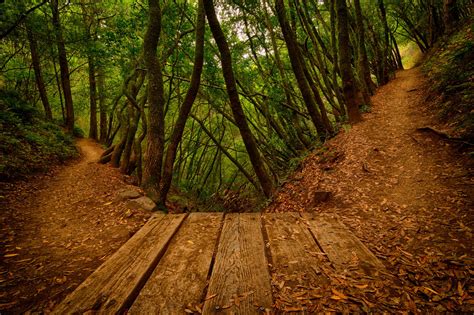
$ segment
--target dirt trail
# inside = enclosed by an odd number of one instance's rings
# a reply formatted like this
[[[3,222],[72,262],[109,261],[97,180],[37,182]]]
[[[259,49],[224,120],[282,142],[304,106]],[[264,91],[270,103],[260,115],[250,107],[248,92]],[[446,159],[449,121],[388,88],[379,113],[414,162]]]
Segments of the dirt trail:
[[[378,90],[372,101],[372,112],[364,115],[364,121],[356,125],[348,132],[340,134],[326,145],[327,150],[324,154],[311,156],[305,160],[300,170],[283,187],[266,211],[272,212],[295,211],[319,212],[337,216],[379,257],[396,280],[386,280],[385,286],[391,287],[390,292],[377,291],[388,306],[380,310],[443,311],[474,311],[473,257],[472,236],[474,225],[472,160],[455,152],[451,144],[433,134],[417,131],[418,127],[435,126],[435,119],[428,114],[426,102],[426,81],[418,68],[397,72],[396,78]],[[314,197],[316,190],[330,192],[331,196],[327,202]],[[363,291],[353,294],[365,296]]]
[[[86,139],[81,139],[76,143],[81,153],[81,158],[66,165],[58,167],[48,174],[29,178],[28,182],[21,182],[3,185],[6,192],[2,203],[1,232],[3,261],[0,265],[1,280],[0,313],[17,313],[29,310],[44,310],[50,308],[80,283],[110,255],[118,249],[144,222],[149,215],[140,211],[130,211],[123,202],[115,201],[117,193],[123,189],[136,189],[126,184],[122,175],[115,169],[96,163],[103,150],[98,144]]]

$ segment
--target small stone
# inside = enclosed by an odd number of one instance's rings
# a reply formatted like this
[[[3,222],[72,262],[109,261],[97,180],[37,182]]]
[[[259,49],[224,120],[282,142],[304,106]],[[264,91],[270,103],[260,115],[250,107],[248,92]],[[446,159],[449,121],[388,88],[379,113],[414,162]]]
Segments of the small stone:
[[[131,208],[136,210],[141,209],[148,211],[153,211],[157,209],[157,207],[155,203],[149,198],[145,196],[136,199],[132,199],[128,201],[127,206]]]
[[[123,190],[118,193],[116,197],[116,201],[122,201],[131,199],[135,199],[141,197],[141,195],[138,191],[134,190]]]

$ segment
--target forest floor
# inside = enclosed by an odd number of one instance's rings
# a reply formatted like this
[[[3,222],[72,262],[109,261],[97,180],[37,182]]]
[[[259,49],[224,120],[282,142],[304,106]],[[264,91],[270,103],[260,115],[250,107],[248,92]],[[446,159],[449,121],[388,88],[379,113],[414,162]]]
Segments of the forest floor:
[[[329,275],[335,293],[324,306],[324,310],[347,311],[398,312],[403,311],[420,312],[474,312],[473,258],[472,235],[474,227],[472,159],[459,152],[459,143],[448,140],[427,129],[416,129],[429,126],[441,131],[445,126],[438,126],[428,107],[425,80],[419,68],[397,72],[396,78],[378,90],[372,101],[371,112],[364,114],[364,120],[326,143],[324,148],[306,158],[299,169],[281,188],[265,211],[270,212],[292,211],[325,213],[337,216],[387,267],[378,277],[359,279],[352,273]],[[150,214],[143,211],[130,210],[123,201],[116,201],[120,190],[139,189],[128,184],[118,170],[95,162],[103,149],[88,140],[79,140],[78,145],[82,152],[81,158],[59,167],[44,175],[31,176],[28,180],[1,184],[0,205],[2,209],[0,216],[1,261],[0,266],[0,313],[46,312],[69,293],[143,225]]]
[[[81,157],[65,165],[54,167],[48,174],[31,176],[25,180],[12,183],[0,183],[0,207],[2,208],[0,220],[1,259],[0,266],[0,313],[44,312],[53,307],[55,303],[59,302],[99,266],[137,231],[147,220],[150,214],[144,211],[129,209],[124,201],[117,200],[117,194],[123,190],[138,190],[138,188],[127,184],[118,170],[96,162],[103,150],[98,144],[86,139],[81,139],[76,143],[81,152]]]
[[[346,298],[333,301],[335,310],[353,310],[431,312],[462,311],[470,313],[474,311],[474,262],[473,258],[474,202],[474,183],[472,159],[459,151],[459,142],[448,140],[423,126],[450,132],[448,126],[438,124],[429,107],[426,82],[419,68],[398,72],[395,79],[379,89],[373,98],[371,112],[364,114],[363,121],[355,125],[347,132],[342,132],[326,143],[322,151],[316,152],[304,160],[299,170],[284,184],[265,211],[270,212],[294,211],[323,213],[337,216],[384,264],[388,272],[379,279],[361,286],[351,286],[350,275],[333,275],[332,282],[344,293]]]

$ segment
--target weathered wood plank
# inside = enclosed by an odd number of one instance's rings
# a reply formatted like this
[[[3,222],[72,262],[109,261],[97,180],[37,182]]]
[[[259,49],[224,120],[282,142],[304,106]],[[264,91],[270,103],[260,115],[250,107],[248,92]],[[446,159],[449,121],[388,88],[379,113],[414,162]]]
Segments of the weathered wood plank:
[[[368,275],[373,275],[379,270],[384,269],[383,265],[367,247],[352,233],[341,223],[337,219],[327,215],[309,214],[304,214],[304,217],[307,221],[320,246],[327,255],[328,258],[336,269],[341,271],[346,270],[358,270]]]
[[[244,213],[242,214],[230,214],[226,215],[219,243],[212,274],[203,311],[204,314],[256,314],[266,309],[271,308],[272,302],[270,279],[267,260],[264,250],[264,242],[261,227],[261,221],[260,214],[254,213]]]
[[[184,314],[186,309],[196,310],[202,300],[213,255],[223,215],[222,213],[191,213],[169,245],[168,249],[153,272],[130,309],[128,313],[133,314]]]
[[[97,313],[106,313],[111,314],[123,311],[132,301],[163,254],[167,245],[185,218],[185,215],[158,215],[153,217],[126,243],[91,275],[54,310],[55,314],[83,313],[90,311]]]
[[[272,278],[272,284],[274,292],[275,308],[280,311],[287,312],[291,311],[312,312],[322,292],[329,281],[321,272],[321,267],[324,257],[307,227],[302,221],[298,213],[279,213],[277,214],[265,214],[263,218],[265,230],[268,237],[268,244],[270,255]]]

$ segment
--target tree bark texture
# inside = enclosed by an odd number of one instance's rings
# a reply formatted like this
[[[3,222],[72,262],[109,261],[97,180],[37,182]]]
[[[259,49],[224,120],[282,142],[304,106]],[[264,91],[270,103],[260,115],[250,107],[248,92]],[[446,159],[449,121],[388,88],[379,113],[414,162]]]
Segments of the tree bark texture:
[[[148,196],[157,203],[159,197],[159,187],[161,179],[161,175],[164,147],[164,104],[165,104],[161,64],[157,57],[157,49],[160,38],[162,13],[159,0],[149,0],[149,15],[148,26],[144,38],[144,45],[143,49],[148,78],[148,102],[149,106],[148,123],[147,144],[144,162],[143,176],[142,185]]]

